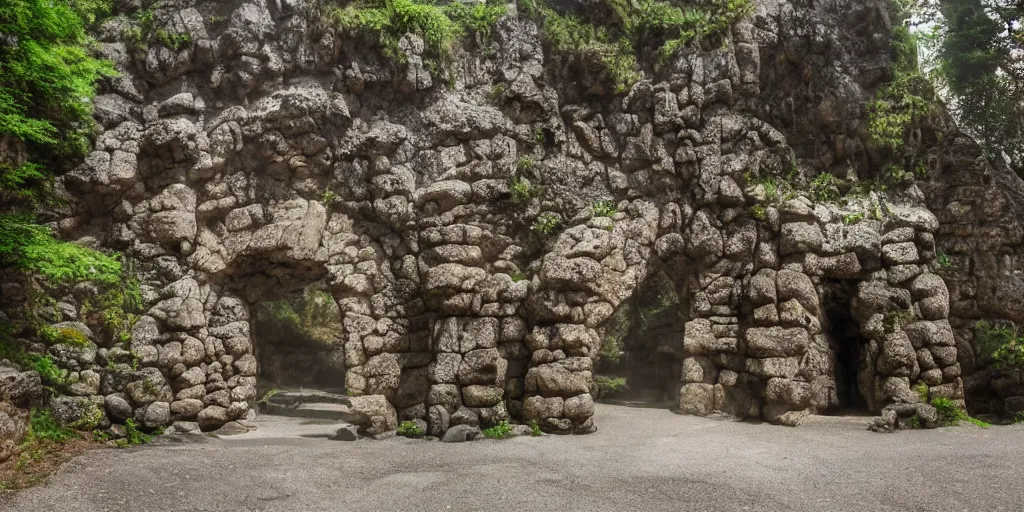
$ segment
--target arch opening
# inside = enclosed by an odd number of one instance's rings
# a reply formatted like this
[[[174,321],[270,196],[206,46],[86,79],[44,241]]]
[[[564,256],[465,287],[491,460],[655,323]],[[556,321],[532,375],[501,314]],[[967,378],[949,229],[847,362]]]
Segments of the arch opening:
[[[864,379],[873,379],[866,362],[866,339],[862,334],[859,325],[852,312],[852,301],[857,292],[857,280],[833,280],[825,282],[823,299],[825,323],[824,330],[828,338],[833,355],[836,399],[828,412],[840,414],[868,414],[870,405],[864,394]]]

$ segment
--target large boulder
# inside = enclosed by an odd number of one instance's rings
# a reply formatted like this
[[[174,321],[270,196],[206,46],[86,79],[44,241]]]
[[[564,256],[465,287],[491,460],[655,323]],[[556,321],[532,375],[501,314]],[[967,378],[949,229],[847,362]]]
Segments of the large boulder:
[[[347,410],[342,413],[342,420],[359,426],[362,433],[370,435],[376,435],[395,430],[398,425],[398,418],[396,410],[383,395],[367,395],[348,398]]]

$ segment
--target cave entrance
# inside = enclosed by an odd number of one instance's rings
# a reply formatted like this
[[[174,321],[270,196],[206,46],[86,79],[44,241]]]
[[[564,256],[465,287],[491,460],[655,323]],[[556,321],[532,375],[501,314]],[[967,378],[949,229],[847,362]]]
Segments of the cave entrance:
[[[671,408],[677,406],[680,386],[682,345],[685,321],[685,303],[674,281],[661,268],[652,268],[633,296],[621,304],[609,322],[601,348],[601,358],[596,379],[598,386],[598,399],[628,405]]]
[[[332,296],[322,285],[313,284],[300,291],[257,303],[252,308],[252,333],[253,349],[258,365],[259,388],[264,393],[272,389],[314,388],[343,394],[345,386],[345,371],[340,308]]]
[[[836,399],[835,405],[830,408],[830,412],[841,414],[865,414],[869,412],[868,403],[862,392],[861,380],[866,377],[865,350],[866,338],[861,334],[860,327],[852,313],[852,300],[857,291],[857,282],[852,280],[834,280],[824,282],[825,325],[823,329],[827,336],[833,353],[834,360]]]

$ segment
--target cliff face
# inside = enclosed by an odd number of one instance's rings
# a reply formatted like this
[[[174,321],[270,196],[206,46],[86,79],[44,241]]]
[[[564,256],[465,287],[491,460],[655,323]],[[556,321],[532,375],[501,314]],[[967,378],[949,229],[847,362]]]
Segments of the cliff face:
[[[624,94],[614,95],[601,72],[545,50],[536,24],[510,10],[487,36],[468,42],[455,55],[453,85],[424,64],[422,40],[408,35],[398,44],[405,64],[393,65],[370,40],[339,32],[322,22],[322,6],[299,1],[210,2],[182,0],[154,8],[151,27],[188,36],[187,44],[126,44],[127,21],[109,22],[101,35],[101,52],[122,71],[95,101],[101,133],[86,163],[62,179],[78,210],[58,225],[66,238],[90,237],[137,260],[146,308],[127,343],[96,336],[99,363],[69,357],[76,374],[97,384],[75,388],[115,420],[133,416],[153,427],[184,419],[209,429],[251,413],[260,368],[251,342],[250,307],[316,283],[334,296],[342,315],[342,333],[326,356],[337,362],[348,394],[383,396],[353,399],[379,431],[400,419],[422,419],[434,435],[456,424],[536,419],[544,430],[583,433],[593,431],[593,377],[614,316],[624,311],[653,275],[668,277],[681,326],[650,348],[667,366],[662,383],[684,413],[721,413],[795,425],[805,414],[858,405],[876,413],[892,403],[918,404],[921,383],[936,397],[964,400],[963,371],[972,370],[971,327],[977,318],[1023,319],[1021,184],[987,165],[977,147],[948,124],[922,132],[917,143],[928,162],[927,176],[886,193],[870,192],[842,204],[799,191],[820,173],[869,177],[882,162],[867,146],[865,105],[887,76],[890,26],[884,2],[758,2],[754,13],[731,27],[722,44],[686,49],[654,68]],[[937,249],[952,255],[961,272],[941,277],[934,271]],[[127,349],[138,357],[138,367],[101,364]],[[67,296],[69,321],[81,304]]]

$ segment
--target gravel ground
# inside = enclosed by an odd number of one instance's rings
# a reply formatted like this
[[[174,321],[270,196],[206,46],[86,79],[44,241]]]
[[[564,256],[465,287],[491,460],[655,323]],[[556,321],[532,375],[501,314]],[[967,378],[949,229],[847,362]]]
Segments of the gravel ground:
[[[258,431],[223,439],[192,435],[190,440],[165,440],[153,446],[123,450],[97,450],[73,460],[41,486],[18,493],[0,505],[0,510],[21,512],[178,511],[212,512],[297,511],[571,511],[850,510],[877,511],[1021,511],[1024,502],[1019,468],[1024,456],[1024,426],[977,428],[972,426],[878,435],[865,430],[866,418],[812,417],[798,429],[675,415],[665,410],[599,405],[596,418],[599,432],[585,436],[552,436],[454,444],[396,438],[380,441],[339,442],[325,439],[334,427],[302,424],[294,419],[263,417]]]

